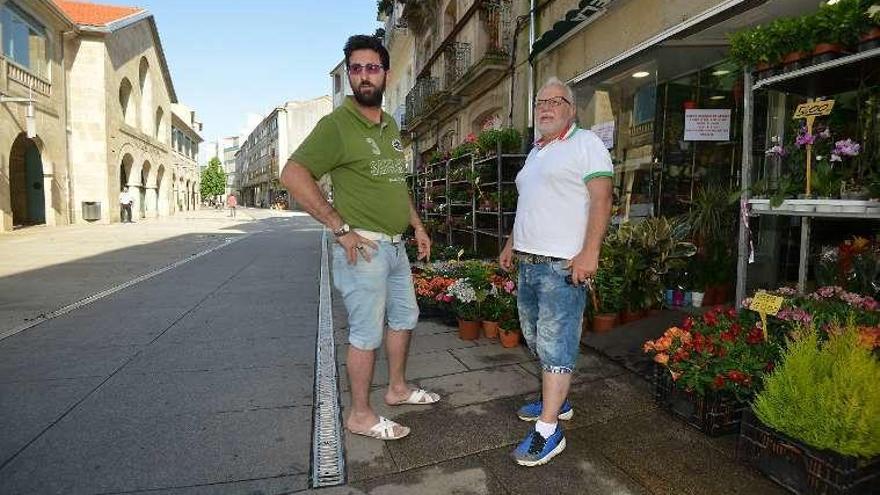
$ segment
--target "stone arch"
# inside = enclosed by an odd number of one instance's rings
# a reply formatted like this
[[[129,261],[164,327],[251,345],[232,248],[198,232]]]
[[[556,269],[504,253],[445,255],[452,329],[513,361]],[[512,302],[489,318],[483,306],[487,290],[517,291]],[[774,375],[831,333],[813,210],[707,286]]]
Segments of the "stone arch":
[[[133,156],[129,153],[124,153],[120,163],[119,174],[119,191],[120,191],[129,185],[131,180],[133,168],[134,160]]]
[[[155,135],[154,123],[153,122],[154,117],[153,92],[153,85],[150,64],[145,56],[140,59],[139,70],[140,108],[140,127],[143,132],[151,136]]]
[[[447,36],[451,33],[455,26],[458,15],[457,8],[458,0],[449,0],[446,5],[443,11],[443,37]]]
[[[503,126],[503,119],[501,115],[502,111],[501,107],[494,106],[477,113],[475,118],[472,119],[471,124],[473,134],[478,134],[484,130],[499,129]]]
[[[119,102],[124,122],[134,127],[137,121],[133,95],[133,88],[129,79],[124,77],[120,83],[119,92]]]
[[[10,150],[9,162],[10,210],[13,226],[37,225],[46,223],[46,210],[47,200],[45,188],[46,180],[43,159],[43,154],[36,140],[27,137],[25,133],[20,133],[13,142]]]
[[[165,165],[160,163],[156,171],[155,177],[156,193],[156,212],[157,216],[168,216],[171,210],[169,207],[169,195],[168,188],[169,180],[166,176],[166,169]]]

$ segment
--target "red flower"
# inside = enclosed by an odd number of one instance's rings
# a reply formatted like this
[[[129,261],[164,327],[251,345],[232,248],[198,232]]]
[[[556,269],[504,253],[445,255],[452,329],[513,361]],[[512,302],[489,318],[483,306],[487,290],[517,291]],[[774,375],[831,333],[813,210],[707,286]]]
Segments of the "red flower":
[[[756,326],[751,329],[748,334],[746,340],[748,344],[753,345],[760,344],[764,342],[764,338],[762,330]]]
[[[710,326],[714,326],[718,324],[718,322],[717,313],[713,312],[714,311],[710,311],[706,313],[705,313],[703,317],[703,322]]]
[[[729,307],[726,313],[728,317],[732,318],[736,318],[737,316],[737,310],[733,307]]]
[[[742,327],[737,323],[733,323],[730,328],[730,333],[735,337],[739,336],[739,335],[742,331]]]
[[[684,320],[681,327],[683,330],[690,331],[694,325],[694,321],[692,317],[688,315]]]
[[[734,342],[736,337],[736,334],[734,334],[731,328],[731,331],[723,332],[720,335],[720,339],[723,341],[730,342]]]
[[[686,350],[683,348],[681,348],[677,351],[676,351],[672,357],[672,361],[676,363],[690,358],[690,353]]]
[[[775,369],[775,364],[772,362],[768,362],[764,368],[764,371],[768,373],[773,371],[774,367]]]
[[[712,383],[712,388],[716,390],[718,390],[724,387],[726,383],[725,379],[723,375],[719,374],[714,379]]]

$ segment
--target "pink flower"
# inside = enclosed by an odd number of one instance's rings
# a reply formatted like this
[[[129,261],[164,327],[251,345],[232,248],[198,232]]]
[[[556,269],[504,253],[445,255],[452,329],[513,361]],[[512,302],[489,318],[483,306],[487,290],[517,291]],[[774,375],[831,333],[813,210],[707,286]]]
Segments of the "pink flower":
[[[795,144],[799,147],[803,147],[807,145],[812,145],[815,141],[815,136],[809,133],[804,129],[802,129],[802,132],[798,134],[797,139],[796,137]]]
[[[860,144],[859,144],[851,139],[844,140],[840,140],[835,143],[834,155],[851,157],[858,156],[860,152]]]
[[[765,153],[766,156],[774,156],[783,157],[787,155],[786,151],[782,146],[777,144],[767,150]]]

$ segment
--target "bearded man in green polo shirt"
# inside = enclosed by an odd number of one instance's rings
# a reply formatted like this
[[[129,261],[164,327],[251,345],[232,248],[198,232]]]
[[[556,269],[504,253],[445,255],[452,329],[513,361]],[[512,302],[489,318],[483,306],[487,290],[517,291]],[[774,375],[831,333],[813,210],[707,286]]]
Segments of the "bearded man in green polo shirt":
[[[333,249],[333,277],[335,286],[342,296],[348,313],[349,341],[347,367],[351,391],[351,410],[345,425],[353,433],[385,440],[396,440],[407,435],[410,429],[375,414],[369,402],[369,388],[372,382],[376,348],[381,346],[384,333],[389,370],[389,384],[383,400],[390,405],[435,403],[439,395],[410,386],[404,378],[411,331],[417,323],[419,313],[406,252],[400,236],[410,225],[414,230],[420,259],[428,259],[431,242],[413,206],[405,181],[407,169],[396,123],[381,107],[387,73],[390,68],[389,54],[378,38],[359,34],[348,39],[344,49],[345,61],[353,94],[338,108],[320,120],[312,132],[290,158],[280,180],[303,208],[332,231],[336,239]],[[325,174],[330,174],[333,186],[333,206],[325,200],[315,181]]]

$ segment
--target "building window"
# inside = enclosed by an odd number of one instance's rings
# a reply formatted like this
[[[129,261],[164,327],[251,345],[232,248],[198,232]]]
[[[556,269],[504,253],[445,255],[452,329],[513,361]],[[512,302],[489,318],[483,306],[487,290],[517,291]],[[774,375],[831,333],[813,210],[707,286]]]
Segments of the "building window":
[[[31,16],[12,3],[6,3],[0,10],[0,35],[2,35],[2,45],[3,55],[36,74],[45,78],[49,78],[48,67],[48,46],[45,28]]]
[[[129,125],[134,125],[135,121],[135,111],[132,99],[132,86],[130,82],[127,78],[123,78],[120,84],[119,95],[119,100],[124,122]]]
[[[334,93],[340,93],[342,90],[342,83],[340,74],[335,74],[334,77]]]

